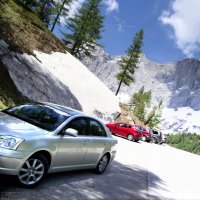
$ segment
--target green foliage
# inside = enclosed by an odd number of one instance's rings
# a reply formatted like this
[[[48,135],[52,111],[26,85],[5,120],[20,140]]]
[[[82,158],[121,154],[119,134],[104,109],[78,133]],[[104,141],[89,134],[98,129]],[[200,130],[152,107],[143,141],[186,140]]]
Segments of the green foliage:
[[[47,27],[49,27],[52,13],[52,11],[55,5],[55,2],[52,0],[41,0],[37,2],[36,7],[36,12],[41,20],[45,23]]]
[[[68,28],[70,31],[70,33],[63,33],[64,39],[65,44],[71,49],[71,54],[78,58],[82,58],[84,56],[92,57],[92,53],[94,50],[96,45],[97,45],[101,46],[97,43],[97,40],[101,39],[101,37],[100,33],[103,26],[103,16],[100,15],[100,6],[101,0],[87,0],[83,5],[79,11],[73,18],[69,18]]]
[[[44,24],[35,13],[24,5],[24,3],[18,0],[6,0],[2,5],[0,1],[0,36],[5,42],[9,44],[9,49],[13,51],[21,53],[25,53],[34,55],[33,50],[37,49],[45,53],[49,53],[53,51],[66,52],[66,47],[63,42],[59,40],[48,30]]]
[[[145,116],[147,112],[147,108],[151,107],[150,106],[151,101],[152,97],[151,92],[150,90],[146,92],[145,90],[144,92],[144,85],[137,93],[133,94],[130,100],[129,105],[132,109],[135,115],[143,122],[145,121]]]
[[[121,68],[120,72],[116,75],[116,78],[120,81],[116,94],[117,95],[120,89],[122,83],[129,86],[133,81],[134,83],[134,76],[135,70],[137,67],[136,63],[137,64],[139,60],[140,52],[141,54],[141,49],[143,42],[143,38],[144,32],[142,28],[140,31],[135,34],[137,35],[135,35],[131,45],[130,46],[127,50],[126,53],[127,53],[119,62],[120,68]]]
[[[169,135],[167,139],[167,142],[169,145],[174,147],[180,149],[196,154],[200,155],[200,135],[189,133],[184,133],[186,134],[181,134]]]
[[[161,121],[161,117],[162,101],[159,102],[158,105],[153,105],[155,106],[151,107],[152,95],[151,90],[145,92],[144,85],[137,93],[133,94],[129,102],[129,105],[134,114],[146,125],[147,125],[152,128],[153,128],[157,127],[160,123]]]
[[[16,99],[15,95],[8,90],[3,90],[1,87],[0,90],[0,110],[3,109],[8,108],[6,107],[12,106],[19,102],[17,98]]]
[[[61,24],[60,21],[60,17],[67,17],[69,12],[69,9],[73,1],[74,3],[74,0],[73,0],[64,0],[61,2],[57,2],[56,1],[55,6],[52,10],[53,19],[52,20],[52,26],[51,31],[52,33],[54,29],[56,24],[59,23],[57,24]]]
[[[14,1],[23,3],[27,10],[28,9],[29,9],[36,13],[39,17],[45,24],[48,28],[49,27],[51,20],[51,19],[53,12],[54,7],[55,9],[56,3],[54,0],[23,0],[16,0]]]

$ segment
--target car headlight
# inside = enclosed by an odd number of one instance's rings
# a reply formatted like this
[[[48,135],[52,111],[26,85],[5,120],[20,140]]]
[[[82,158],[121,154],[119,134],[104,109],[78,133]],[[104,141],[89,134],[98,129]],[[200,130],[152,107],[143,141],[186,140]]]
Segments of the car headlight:
[[[14,137],[12,136],[0,136],[0,147],[3,148],[15,150],[20,144],[21,143],[24,141],[23,139]]]

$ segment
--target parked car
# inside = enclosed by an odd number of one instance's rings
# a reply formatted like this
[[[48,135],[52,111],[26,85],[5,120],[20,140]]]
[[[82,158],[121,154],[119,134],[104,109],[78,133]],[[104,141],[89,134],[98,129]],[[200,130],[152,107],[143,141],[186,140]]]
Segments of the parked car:
[[[160,131],[152,129],[150,129],[150,131],[152,135],[152,141],[151,139],[152,143],[162,144],[163,140],[162,142],[162,133]]]
[[[148,128],[140,126],[138,126],[141,133],[141,140],[145,142],[150,142],[152,140],[152,136],[151,132]]]
[[[69,108],[54,104],[48,103],[32,103],[9,108],[0,112],[0,174],[15,175],[19,183],[26,188],[32,188],[39,184],[44,179],[48,173],[82,169],[94,169],[96,173],[100,174],[103,173],[107,166],[115,157],[117,140],[113,138],[107,128],[102,122],[95,118],[90,117],[83,113]]]
[[[140,140],[141,134],[138,126],[134,124],[124,123],[109,123],[105,125],[109,128],[109,129],[112,134],[121,136],[126,138],[131,141],[136,141],[136,142]]]
[[[161,131],[162,139],[162,143],[166,143],[167,141],[168,134],[166,134],[162,132]]]

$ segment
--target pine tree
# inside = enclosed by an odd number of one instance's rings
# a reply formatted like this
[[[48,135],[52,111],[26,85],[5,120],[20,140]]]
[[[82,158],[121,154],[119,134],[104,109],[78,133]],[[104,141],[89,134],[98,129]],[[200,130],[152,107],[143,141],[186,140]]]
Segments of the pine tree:
[[[163,102],[161,99],[158,104],[158,105],[153,106],[152,110],[148,113],[147,114],[145,118],[144,124],[149,126],[150,127],[155,128],[156,126],[156,129],[159,124],[160,124],[162,115],[162,108]]]
[[[101,0],[87,0],[83,5],[79,11],[74,17],[69,19],[68,28],[71,32],[67,34],[63,34],[64,36],[64,41],[66,45],[70,48],[71,52],[71,54],[80,59],[84,56],[92,57],[92,53],[94,50],[96,45],[101,46],[97,42],[101,37],[100,33],[103,26],[103,16],[100,15],[100,6]]]
[[[130,108],[133,112],[144,124],[144,125],[148,125],[149,127],[154,128],[158,126],[160,124],[161,120],[162,112],[161,114],[163,101],[161,99],[160,101],[158,104],[158,105],[151,106],[152,96],[151,90],[145,92],[144,85],[137,93],[133,94],[128,104]]]
[[[74,0],[62,0],[61,2],[57,2],[55,5],[55,8],[53,10],[55,17],[53,20],[53,24],[51,30],[52,33],[54,29],[56,24],[59,23],[60,25],[60,19],[61,15],[63,17],[67,17],[68,15],[69,10],[70,6]]]
[[[138,92],[133,94],[129,102],[129,106],[130,106],[134,114],[143,122],[144,122],[146,117],[147,111],[150,108],[151,104],[152,95],[150,89],[149,91],[145,91],[143,86]]]
[[[124,57],[123,57],[121,61],[119,61],[119,64],[121,68],[120,72],[116,75],[117,79],[120,81],[119,84],[116,94],[117,95],[120,89],[122,83],[124,83],[126,85],[130,85],[131,82],[134,82],[134,78],[133,76],[137,67],[136,63],[137,64],[138,63],[140,54],[141,53],[141,49],[143,42],[143,38],[144,32],[142,28],[139,32],[137,32],[130,47],[128,48],[126,52],[128,54]]]
[[[50,22],[53,9],[54,5],[55,7],[55,2],[52,0],[42,0],[38,2],[36,9],[36,11],[41,20],[45,23],[48,28],[50,23]]]
[[[20,0],[23,4],[31,9],[32,9],[32,7],[35,3],[36,5],[36,0]]]

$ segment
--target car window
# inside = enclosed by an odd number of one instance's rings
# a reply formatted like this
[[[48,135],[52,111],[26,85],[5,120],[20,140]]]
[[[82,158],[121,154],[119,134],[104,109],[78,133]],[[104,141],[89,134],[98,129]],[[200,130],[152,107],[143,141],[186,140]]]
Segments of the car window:
[[[55,129],[63,123],[69,116],[68,114],[59,110],[53,108],[49,106],[37,103],[33,104],[29,104],[17,106],[10,108],[7,109],[2,112],[4,112],[15,117],[34,125],[46,130],[51,131],[55,130]]]
[[[134,126],[132,127],[138,131],[141,131],[141,127],[139,126]]]
[[[83,118],[79,118],[79,119],[72,120],[67,126],[66,129],[70,128],[74,129],[78,131],[78,135],[86,135],[87,120]]]
[[[119,123],[115,125],[122,127],[125,125],[121,123]]]
[[[89,119],[89,129],[88,131],[90,132],[88,132],[90,136],[97,136],[106,137],[107,135],[105,130],[101,124],[97,121],[92,119]]]
[[[153,130],[153,134],[159,135],[158,134],[158,132]]]

